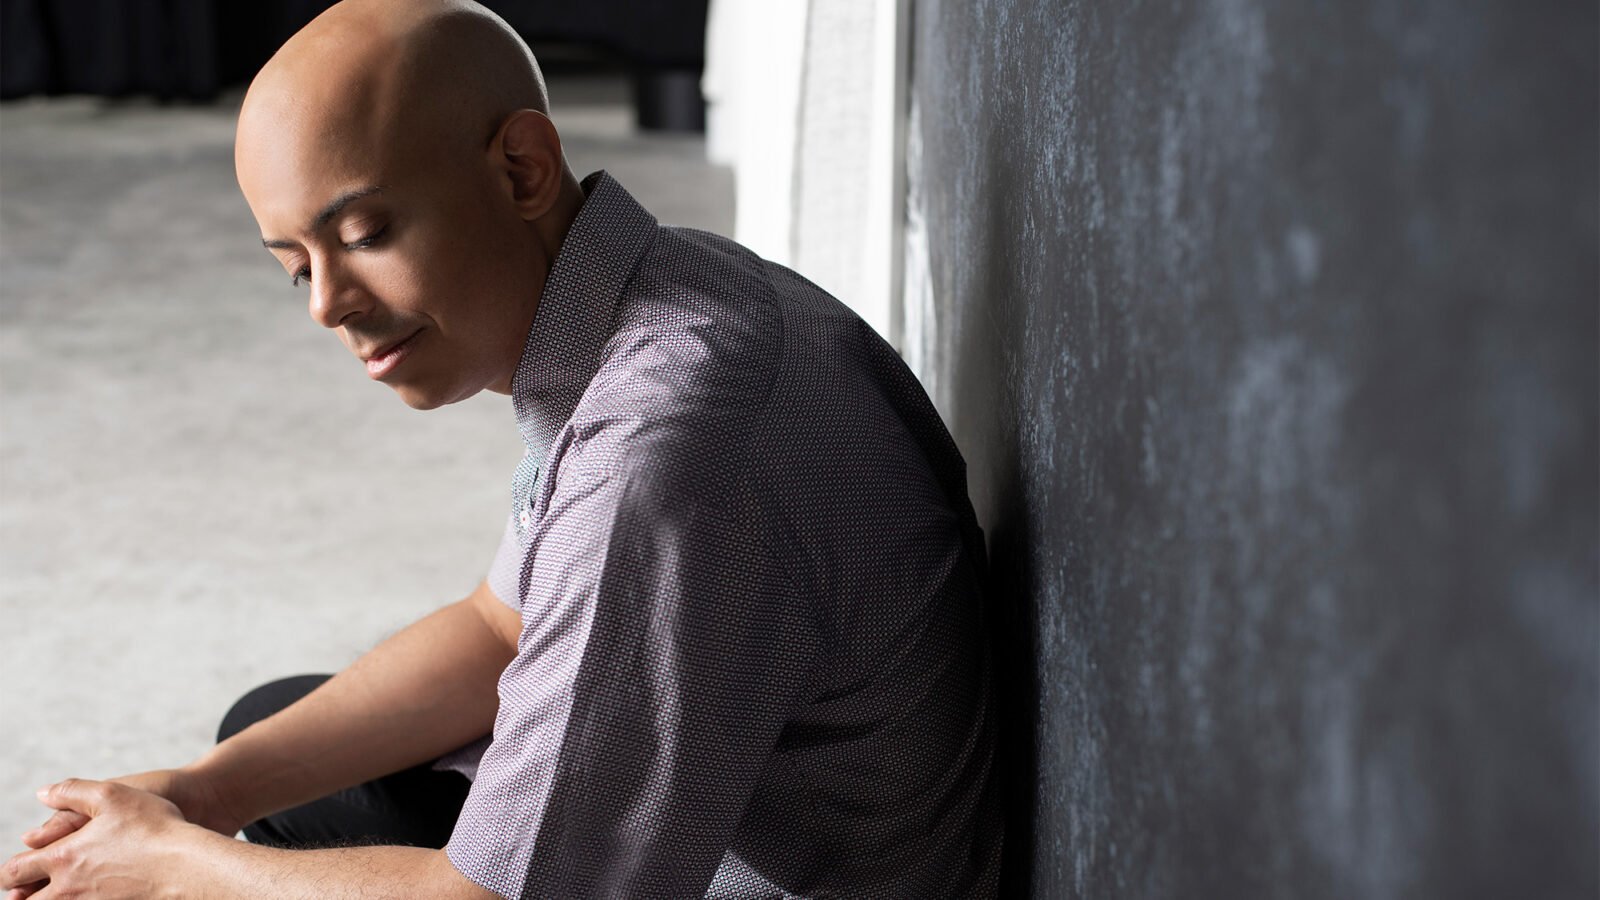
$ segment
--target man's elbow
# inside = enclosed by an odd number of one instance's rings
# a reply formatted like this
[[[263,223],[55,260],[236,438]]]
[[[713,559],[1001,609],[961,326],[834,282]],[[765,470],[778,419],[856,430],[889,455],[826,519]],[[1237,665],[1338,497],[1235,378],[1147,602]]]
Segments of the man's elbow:
[[[472,881],[451,862],[445,849],[431,855],[427,876],[423,883],[429,886],[430,890],[417,892],[416,896],[425,896],[442,900],[503,900],[500,895]]]

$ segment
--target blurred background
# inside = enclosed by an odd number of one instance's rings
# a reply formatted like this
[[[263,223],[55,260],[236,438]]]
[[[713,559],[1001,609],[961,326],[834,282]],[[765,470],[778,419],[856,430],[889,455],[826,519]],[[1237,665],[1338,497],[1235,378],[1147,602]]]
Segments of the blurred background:
[[[1067,0],[598,0],[581,4],[488,2],[535,48],[574,171],[609,170],[661,220],[726,233],[832,291],[887,337],[923,381],[967,457],[972,497],[987,535],[1007,731],[1008,897],[1594,897],[1600,890],[1600,17],[1594,4],[1424,0],[1281,5],[1259,0],[1107,6]],[[306,315],[303,295],[271,264],[232,177],[232,127],[244,85],[279,43],[328,4],[3,0],[0,13],[0,840],[38,822],[32,789],[67,775],[99,777],[185,762],[205,748],[226,705],[254,684],[292,673],[330,671],[481,579],[499,535],[520,444],[505,398],[487,395],[423,415],[400,405]]]

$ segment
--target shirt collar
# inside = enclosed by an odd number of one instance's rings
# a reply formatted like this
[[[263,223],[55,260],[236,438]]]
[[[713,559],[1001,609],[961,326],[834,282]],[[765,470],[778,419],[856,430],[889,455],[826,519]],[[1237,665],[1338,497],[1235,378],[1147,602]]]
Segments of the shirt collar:
[[[535,317],[512,380],[512,395],[520,432],[528,447],[542,457],[573,413],[579,400],[600,366],[602,348],[614,331],[617,302],[656,234],[657,220],[603,169],[582,179],[585,200],[564,238],[545,283]]]

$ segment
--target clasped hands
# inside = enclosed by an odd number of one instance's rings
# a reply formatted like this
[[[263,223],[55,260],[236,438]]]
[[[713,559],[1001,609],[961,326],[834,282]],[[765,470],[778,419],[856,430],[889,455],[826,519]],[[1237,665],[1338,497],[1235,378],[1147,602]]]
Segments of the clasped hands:
[[[197,779],[180,770],[162,770],[106,781],[68,779],[38,791],[40,801],[56,811],[44,824],[21,835],[28,850],[14,856],[0,868],[0,890],[6,890],[5,900],[66,900],[70,898],[144,898],[166,894],[180,873],[184,845],[204,828],[231,836],[241,827],[223,814],[214,796]]]

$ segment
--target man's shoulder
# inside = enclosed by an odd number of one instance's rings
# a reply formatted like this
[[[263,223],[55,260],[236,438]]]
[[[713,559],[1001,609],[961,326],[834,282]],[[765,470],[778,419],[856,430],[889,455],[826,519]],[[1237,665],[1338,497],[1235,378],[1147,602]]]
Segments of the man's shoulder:
[[[769,272],[772,264],[739,243],[711,232],[682,226],[658,226],[656,239],[642,256],[624,295],[624,316],[628,306],[641,313],[666,304],[680,311],[690,308],[731,320],[759,319],[776,315],[776,294]]]
[[[712,426],[699,420],[714,414],[722,430],[741,426],[740,415],[753,416],[760,410],[783,366],[784,323],[780,304],[765,273],[765,262],[737,243],[709,232],[664,225],[624,290],[599,368],[580,402],[573,421],[632,419],[667,422],[696,431]]]
[[[658,238],[643,258],[643,269],[650,270],[670,281],[677,281],[719,295],[742,298],[757,293],[775,303],[779,301],[791,307],[853,315],[847,306],[826,290],[786,265],[764,258],[755,251],[729,237],[693,227],[658,226]]]

